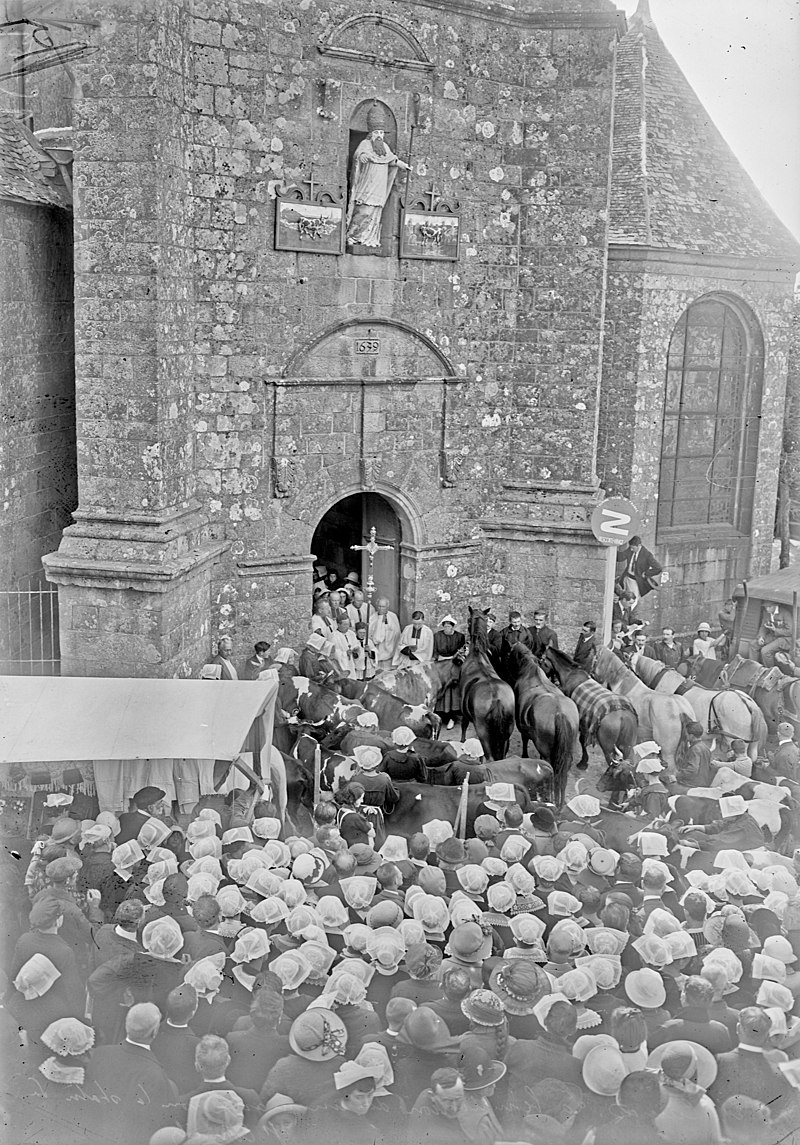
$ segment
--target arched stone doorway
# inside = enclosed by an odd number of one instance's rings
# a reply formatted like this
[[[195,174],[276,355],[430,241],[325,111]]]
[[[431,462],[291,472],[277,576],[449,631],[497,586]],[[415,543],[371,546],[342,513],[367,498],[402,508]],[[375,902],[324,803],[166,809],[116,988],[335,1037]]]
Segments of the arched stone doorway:
[[[376,553],[373,566],[375,593],[373,601],[384,595],[389,599],[391,611],[401,613],[401,546],[404,540],[400,517],[387,499],[376,492],[364,492],[350,495],[335,503],[322,517],[314,532],[311,548],[315,561],[325,565],[329,572],[335,571],[343,582],[348,572],[356,572],[362,584],[366,584],[369,573],[369,561],[366,553],[352,550],[351,545],[364,545],[368,541],[371,527],[375,527],[378,545],[391,546]]]

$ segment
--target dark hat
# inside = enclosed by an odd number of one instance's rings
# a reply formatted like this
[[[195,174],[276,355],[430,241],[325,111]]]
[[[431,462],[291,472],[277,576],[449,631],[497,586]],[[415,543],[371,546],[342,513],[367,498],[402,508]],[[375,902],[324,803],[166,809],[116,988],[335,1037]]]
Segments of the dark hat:
[[[453,1048],[453,1039],[445,1022],[437,1013],[425,1006],[419,1006],[406,1017],[402,1029],[404,1040],[408,1043],[418,1048],[430,1051]]]
[[[440,864],[444,869],[453,868],[465,863],[467,859],[466,849],[463,841],[455,837],[451,837],[442,841],[436,848],[436,854]]]
[[[80,822],[69,817],[64,816],[57,819],[53,824],[50,837],[53,844],[68,842],[72,841],[80,834],[81,828]]]
[[[465,922],[452,928],[447,948],[447,952],[460,961],[479,964],[490,955],[492,947],[491,935],[484,934],[482,929],[476,922]]]
[[[352,845],[349,849],[356,859],[356,867],[355,874],[374,874],[383,862],[382,857],[371,847],[366,844],[361,843]]]
[[[545,806],[536,806],[531,813],[531,821],[534,826],[542,830],[551,830],[555,827],[556,823],[554,812],[549,808]]]
[[[147,786],[137,791],[133,796],[133,801],[139,809],[144,809],[165,798],[165,791],[155,786]]]
[[[465,1091],[479,1091],[495,1084],[507,1073],[507,1067],[503,1062],[492,1059],[488,1053],[481,1047],[473,1044],[467,1044],[461,1054],[457,1067],[463,1079]]]
[[[502,963],[493,969],[490,979],[491,990],[499,997],[506,1012],[513,1015],[527,1015],[532,1014],[537,1003],[546,994],[551,991],[547,975],[531,959],[521,958]]]
[[[64,913],[63,903],[59,900],[50,896],[46,896],[34,903],[29,915],[29,923],[32,929],[45,929],[51,927]]]

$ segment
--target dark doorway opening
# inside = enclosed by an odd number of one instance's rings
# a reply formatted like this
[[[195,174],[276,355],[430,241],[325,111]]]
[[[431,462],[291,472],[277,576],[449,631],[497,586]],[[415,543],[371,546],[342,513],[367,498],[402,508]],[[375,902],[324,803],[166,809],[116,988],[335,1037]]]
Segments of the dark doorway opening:
[[[363,545],[368,542],[371,527],[375,527],[377,544],[392,546],[375,554],[372,572],[375,584],[374,601],[385,595],[389,600],[391,610],[400,613],[400,547],[403,539],[400,520],[389,502],[378,493],[353,494],[337,503],[322,517],[313,535],[311,551],[317,561],[325,565],[329,572],[335,571],[342,582],[351,570],[358,574],[362,584],[366,585],[369,574],[369,559],[366,553],[352,550],[351,545]]]

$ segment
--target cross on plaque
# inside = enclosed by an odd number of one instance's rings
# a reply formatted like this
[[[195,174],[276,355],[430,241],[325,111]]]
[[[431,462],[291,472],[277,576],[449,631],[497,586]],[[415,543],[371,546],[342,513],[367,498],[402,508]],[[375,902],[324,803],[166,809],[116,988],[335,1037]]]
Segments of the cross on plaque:
[[[365,589],[365,594],[367,602],[367,616],[366,620],[367,634],[367,645],[365,649],[365,657],[364,678],[366,678],[367,661],[368,659],[367,652],[369,641],[369,630],[370,624],[371,602],[376,588],[374,580],[373,573],[375,555],[380,551],[392,551],[394,546],[386,544],[378,544],[376,527],[372,526],[369,533],[369,541],[363,545],[350,545],[351,550],[368,553],[369,569]]]
[[[308,185],[308,193],[307,197],[309,202],[315,202],[315,188],[319,188],[319,184],[315,181],[313,173],[313,167],[312,167],[308,177],[300,181],[304,186]]]
[[[427,197],[430,199],[429,208],[430,213],[434,213],[434,203],[439,199],[439,193],[435,187],[435,182],[433,182],[431,187],[428,191],[422,192],[420,197],[423,198]]]

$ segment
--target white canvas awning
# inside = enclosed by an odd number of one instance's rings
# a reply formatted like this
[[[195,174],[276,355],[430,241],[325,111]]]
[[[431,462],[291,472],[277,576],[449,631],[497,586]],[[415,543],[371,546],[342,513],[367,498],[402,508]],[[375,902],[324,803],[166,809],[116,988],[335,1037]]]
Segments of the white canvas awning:
[[[255,718],[265,716],[266,743],[271,743],[273,711],[278,688],[276,672],[274,680],[223,681],[123,678],[0,676],[0,763],[39,763],[96,760],[138,760],[171,758],[234,760],[240,753]]]

